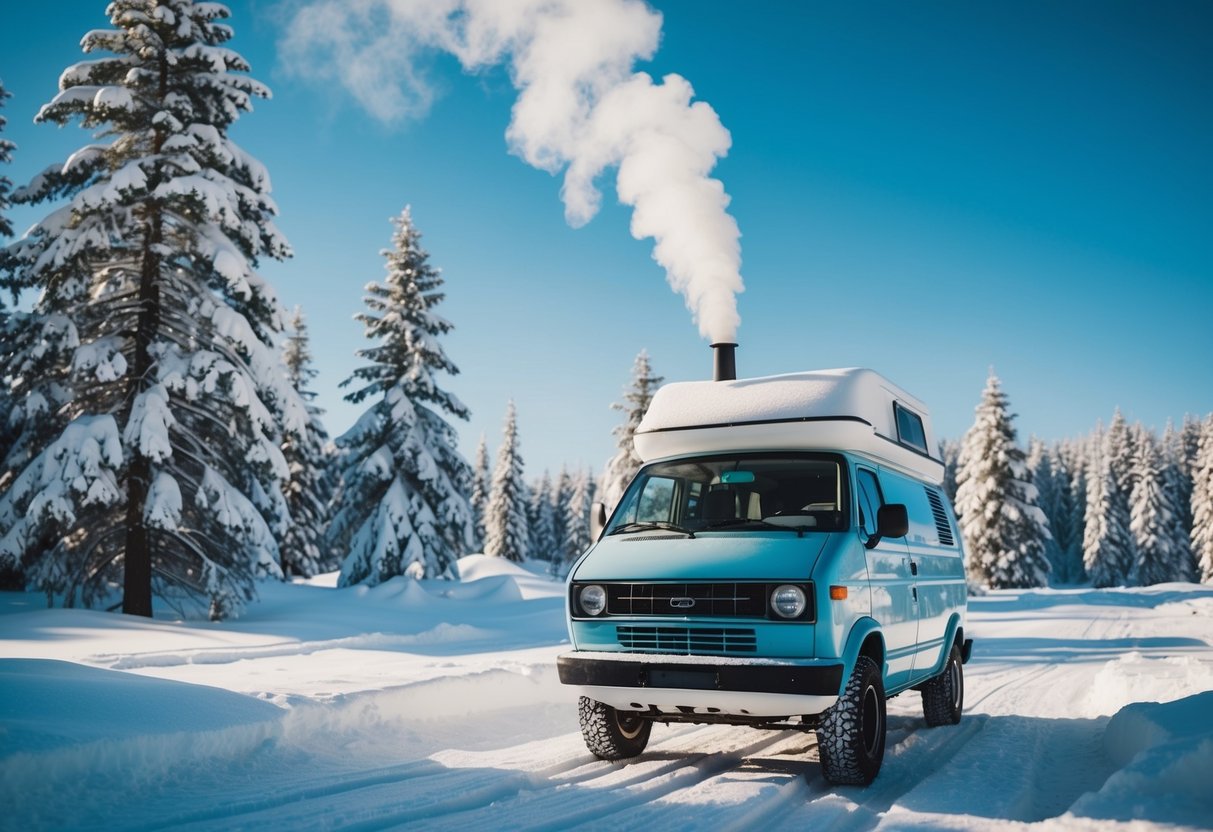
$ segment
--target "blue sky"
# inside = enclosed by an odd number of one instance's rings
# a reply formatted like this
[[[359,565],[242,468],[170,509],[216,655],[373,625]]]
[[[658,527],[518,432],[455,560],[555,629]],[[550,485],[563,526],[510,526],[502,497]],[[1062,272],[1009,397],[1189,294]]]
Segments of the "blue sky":
[[[1119,406],[1130,419],[1161,429],[1167,418],[1213,411],[1213,52],[1213,6],[1206,3],[734,3],[683,0],[652,3],[665,17],[660,51],[636,69],[685,76],[732,134],[732,149],[716,168],[743,236],[738,365],[742,376],[841,366],[871,366],[929,403],[939,435],[959,437],[968,427],[991,365],[1017,411],[1019,432],[1053,439],[1085,433]],[[667,380],[703,378],[711,371],[709,348],[651,255],[652,243],[630,237],[630,210],[615,203],[612,175],[603,178],[604,209],[583,229],[566,225],[558,180],[509,154],[504,136],[515,94],[504,69],[466,74],[452,58],[435,57],[424,66],[439,95],[423,119],[385,124],[369,116],[342,88],[303,79],[285,67],[276,49],[295,4],[232,2],[233,43],[275,93],[237,124],[231,136],[268,166],[294,260],[261,267],[287,305],[302,304],[311,326],[320,398],[333,434],[348,428],[360,410],[343,402],[337,385],[359,364],[353,352],[366,343],[356,321],[365,282],[381,279],[391,218],[407,203],[447,286],[441,311],[456,327],[445,346],[462,371],[446,385],[472,408],[472,421],[458,425],[469,458],[481,433],[496,447],[508,398],[515,399],[528,476],[565,463],[600,467],[613,450],[614,411],[640,348]],[[106,25],[104,0],[8,8],[0,39],[0,76],[9,92],[5,136],[19,145],[7,175],[17,183],[86,142],[84,130],[32,125],[32,115],[53,96],[60,71],[80,58],[79,36]],[[43,211],[14,210],[14,225],[24,228]]]

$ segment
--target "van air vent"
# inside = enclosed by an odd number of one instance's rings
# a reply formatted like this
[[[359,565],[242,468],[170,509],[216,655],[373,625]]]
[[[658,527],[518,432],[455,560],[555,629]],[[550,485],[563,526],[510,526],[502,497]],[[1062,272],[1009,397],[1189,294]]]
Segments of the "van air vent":
[[[954,537],[940,495],[931,488],[923,486],[930,504],[936,526],[940,544],[946,546],[954,546]]]

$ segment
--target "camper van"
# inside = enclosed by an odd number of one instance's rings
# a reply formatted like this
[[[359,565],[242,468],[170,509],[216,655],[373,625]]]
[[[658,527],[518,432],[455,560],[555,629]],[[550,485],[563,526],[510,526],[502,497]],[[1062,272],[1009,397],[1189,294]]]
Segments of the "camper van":
[[[965,635],[966,591],[963,547],[951,507],[941,488],[943,472],[926,406],[871,369],[825,370],[746,379],[731,378],[732,355],[717,359],[717,380],[673,383],[659,389],[634,438],[643,465],[609,518],[595,505],[595,541],[570,571],[567,606],[571,650],[557,659],[561,682],[578,688],[580,725],[588,749],[603,760],[638,756],[647,746],[653,723],[715,723],[816,733],[823,775],[833,783],[867,785],[878,775],[885,750],[887,698],[912,690],[920,692],[926,725],[957,724],[963,708],[963,671],[973,644]]]

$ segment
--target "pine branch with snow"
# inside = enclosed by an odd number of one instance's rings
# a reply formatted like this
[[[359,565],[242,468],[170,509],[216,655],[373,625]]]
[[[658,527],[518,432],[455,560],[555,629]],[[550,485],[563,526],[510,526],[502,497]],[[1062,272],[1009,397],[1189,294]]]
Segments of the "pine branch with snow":
[[[10,206],[9,196],[12,190],[12,181],[4,175],[0,175],[0,236],[12,236],[13,232],[11,223],[7,218],[6,213]],[[12,151],[16,149],[14,143],[9,140],[0,137],[0,164],[9,164],[12,160]],[[3,107],[5,100],[11,96],[0,81],[0,107]],[[2,134],[6,124],[6,118],[0,114],[0,134]],[[0,266],[4,255],[0,251]]]
[[[362,384],[345,397],[350,402],[374,401],[355,426],[338,439],[340,480],[327,539],[329,547],[344,554],[339,584],[377,584],[397,575],[458,579],[457,559],[474,546],[474,514],[468,498],[473,472],[458,450],[457,435],[443,414],[466,420],[468,409],[439,385],[438,373],[458,373],[438,340],[453,327],[432,310],[443,298],[441,276],[428,260],[407,206],[394,222],[393,248],[384,250],[386,281],[366,285],[366,311],[357,316],[374,345],[357,353],[369,363],[357,369],[342,385]]]

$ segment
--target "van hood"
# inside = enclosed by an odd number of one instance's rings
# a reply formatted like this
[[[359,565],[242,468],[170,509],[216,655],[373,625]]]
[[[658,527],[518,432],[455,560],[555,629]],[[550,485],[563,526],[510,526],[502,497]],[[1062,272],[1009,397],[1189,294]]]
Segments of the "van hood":
[[[653,581],[766,580],[781,581],[808,580],[819,556],[833,534],[813,532],[800,537],[791,532],[750,532],[698,533],[694,539],[662,533],[639,533],[604,537],[580,561],[571,579],[577,581]]]

